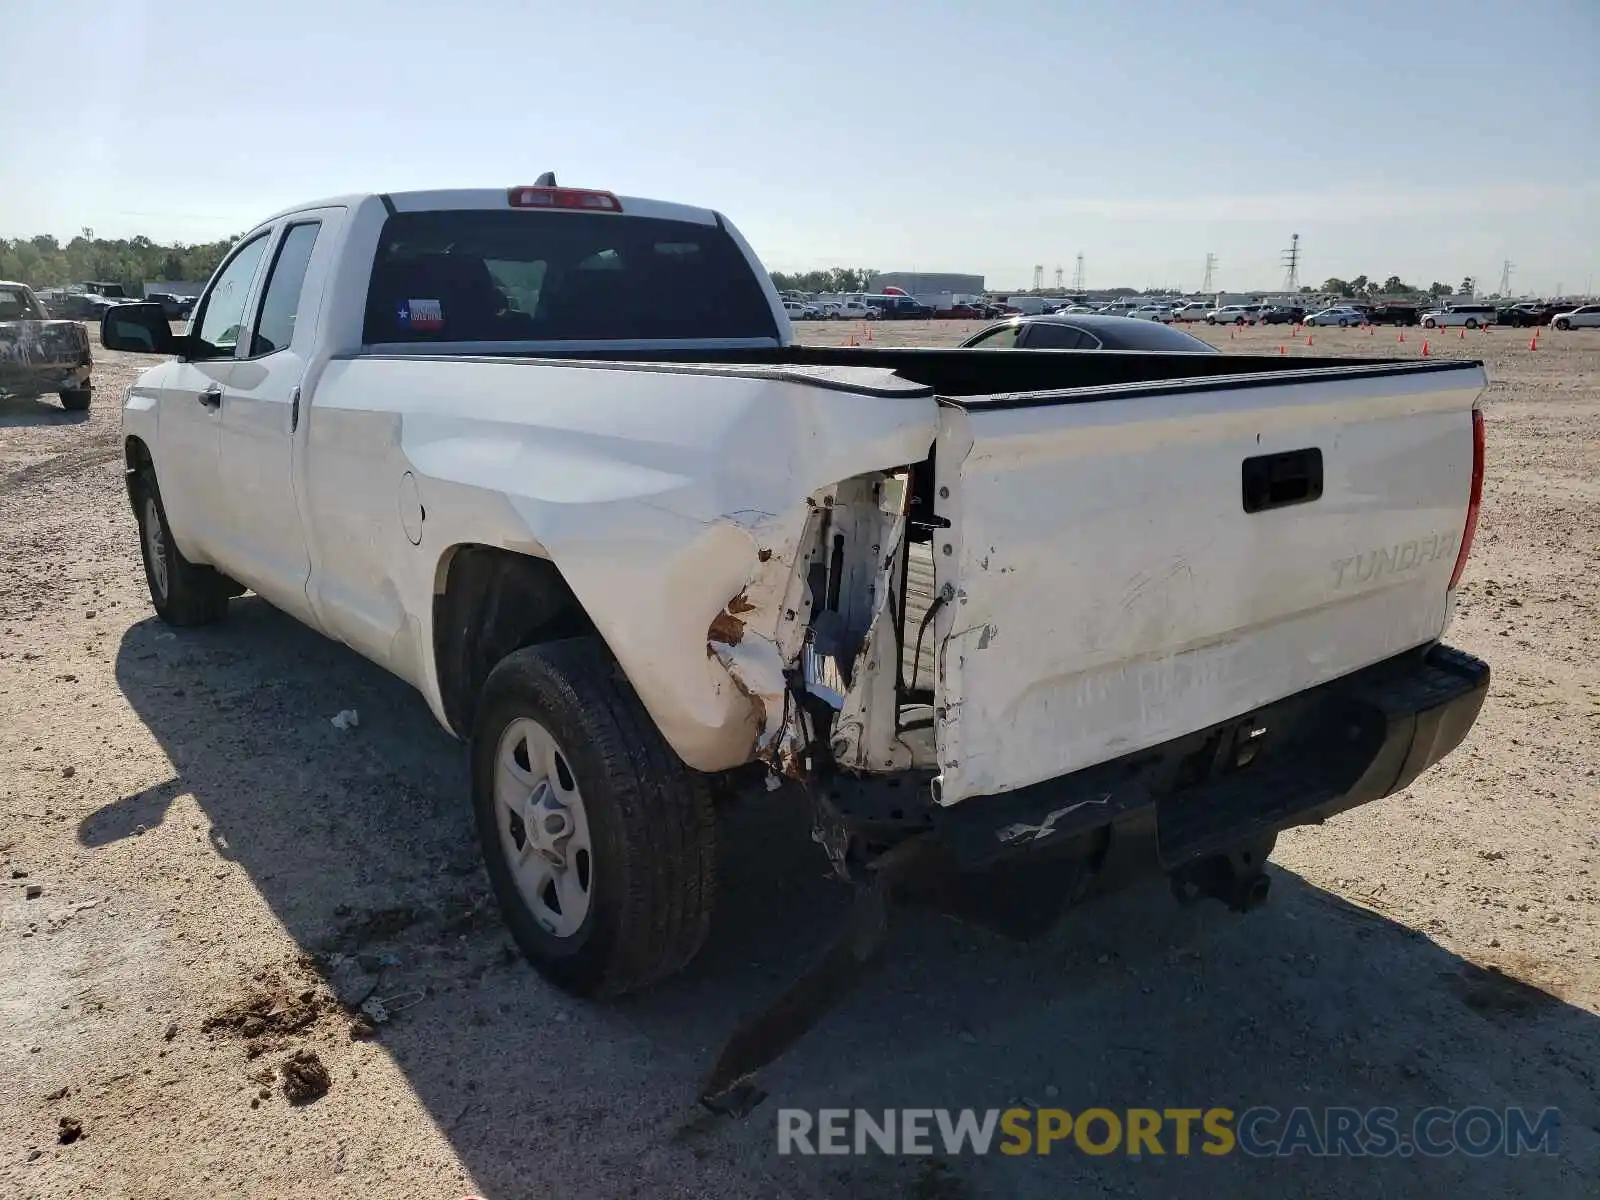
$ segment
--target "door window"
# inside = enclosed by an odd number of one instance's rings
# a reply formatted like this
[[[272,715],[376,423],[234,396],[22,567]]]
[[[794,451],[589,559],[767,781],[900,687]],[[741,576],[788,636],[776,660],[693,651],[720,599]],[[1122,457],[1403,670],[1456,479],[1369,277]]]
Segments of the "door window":
[[[1029,349],[1054,349],[1063,350],[1095,347],[1086,344],[1079,330],[1071,326],[1049,323],[1040,323],[1030,327],[1022,345]]]
[[[251,343],[251,357],[263,356],[288,348],[292,341],[305,278],[320,226],[318,221],[290,225],[284,234],[269,272]]]
[[[1016,346],[1021,327],[1016,324],[1009,324],[984,335],[972,342],[970,348],[998,349],[1003,348],[1012,348]]]
[[[241,334],[250,286],[268,243],[267,234],[261,234],[240,247],[217,277],[204,300],[191,356],[197,359],[233,357]]]

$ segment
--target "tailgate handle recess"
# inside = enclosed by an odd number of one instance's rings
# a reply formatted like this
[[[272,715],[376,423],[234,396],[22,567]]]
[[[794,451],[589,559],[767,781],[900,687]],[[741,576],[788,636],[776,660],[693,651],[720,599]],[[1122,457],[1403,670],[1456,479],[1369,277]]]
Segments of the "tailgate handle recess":
[[[1318,500],[1323,492],[1323,460],[1320,448],[1313,447],[1304,449],[1247,458],[1242,462],[1242,500],[1245,513],[1253,513]]]

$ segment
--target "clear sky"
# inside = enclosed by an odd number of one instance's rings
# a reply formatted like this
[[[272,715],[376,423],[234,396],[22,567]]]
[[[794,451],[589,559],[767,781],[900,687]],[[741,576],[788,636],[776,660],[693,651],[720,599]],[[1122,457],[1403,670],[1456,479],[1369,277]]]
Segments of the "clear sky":
[[[1067,270],[1082,251],[1089,286],[1199,285],[1206,252],[1217,254],[1219,289],[1276,287],[1291,232],[1302,234],[1304,280],[1397,273],[1413,284],[1478,275],[1492,291],[1509,257],[1516,292],[1600,287],[1600,0],[1293,0],[852,0],[703,0],[457,0],[424,4],[401,0],[217,0],[191,5],[145,0],[0,0],[0,55],[12,83],[0,151],[0,236],[77,232],[202,241],[240,232],[281,206],[341,192],[526,183],[548,168],[563,182],[713,206],[731,216],[773,270],[833,265],[982,272],[992,287],[1026,286],[1035,263]]]

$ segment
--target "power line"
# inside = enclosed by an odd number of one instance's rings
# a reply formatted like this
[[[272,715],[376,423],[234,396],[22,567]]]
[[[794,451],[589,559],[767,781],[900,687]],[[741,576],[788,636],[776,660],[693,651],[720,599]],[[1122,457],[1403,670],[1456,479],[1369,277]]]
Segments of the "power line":
[[[1208,293],[1212,291],[1213,285],[1213,277],[1217,262],[1215,254],[1208,251],[1205,258],[1205,265],[1203,281],[1200,289],[1201,293]]]
[[[1042,264],[1036,264],[1033,269],[1033,280],[1032,291],[1037,292],[1043,290],[1044,267]]]
[[[1055,290],[1060,291],[1063,289],[1064,268],[1059,264],[1055,267],[1054,274],[1054,284]]]
[[[1085,276],[1085,258],[1083,253],[1079,252],[1075,258],[1075,267],[1072,279],[1071,288],[1074,293],[1081,293],[1086,289]]]
[[[1508,259],[1504,259],[1499,288],[1499,294],[1503,297],[1509,297],[1511,293],[1511,279],[1514,268],[1514,264]]]
[[[1282,260],[1286,268],[1284,291],[1291,293],[1298,291],[1299,285],[1299,269],[1301,254],[1299,246],[1300,236],[1297,232],[1291,236],[1291,246],[1283,252]]]

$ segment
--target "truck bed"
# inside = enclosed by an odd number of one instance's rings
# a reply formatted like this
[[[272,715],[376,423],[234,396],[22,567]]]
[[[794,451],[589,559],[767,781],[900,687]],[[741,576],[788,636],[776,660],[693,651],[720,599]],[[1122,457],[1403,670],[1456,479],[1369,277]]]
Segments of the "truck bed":
[[[360,356],[486,361],[554,359],[606,369],[671,370],[779,377],[869,393],[902,391],[904,384],[919,385],[946,399],[1004,396],[1071,390],[1078,395],[1047,397],[1048,403],[1104,399],[1096,390],[1194,379],[1199,387],[1227,379],[1286,382],[1285,376],[1331,372],[1342,378],[1371,378],[1394,374],[1424,374],[1482,367],[1477,360],[1360,358],[1263,355],[1229,355],[1120,351],[819,347],[811,346],[659,349],[647,348],[557,348],[527,344],[513,348],[497,347],[494,353],[444,352],[427,345],[404,351],[367,351]],[[902,386],[884,380],[881,373],[891,373]]]

